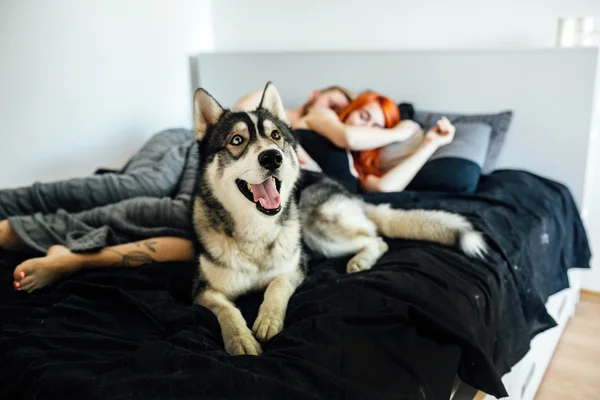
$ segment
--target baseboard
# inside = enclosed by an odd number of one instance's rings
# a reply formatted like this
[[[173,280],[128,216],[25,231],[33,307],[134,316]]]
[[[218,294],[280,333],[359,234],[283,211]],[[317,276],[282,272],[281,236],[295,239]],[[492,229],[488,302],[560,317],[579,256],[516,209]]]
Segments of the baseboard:
[[[589,301],[600,302],[600,292],[590,290],[586,289],[581,289],[580,292],[580,300],[585,301]]]

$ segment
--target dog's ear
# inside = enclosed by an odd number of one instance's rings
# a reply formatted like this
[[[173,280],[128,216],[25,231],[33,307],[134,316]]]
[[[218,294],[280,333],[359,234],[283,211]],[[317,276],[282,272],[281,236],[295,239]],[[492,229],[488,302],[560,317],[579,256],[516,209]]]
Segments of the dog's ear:
[[[194,111],[195,135],[197,141],[201,141],[204,137],[207,131],[211,126],[215,125],[225,111],[221,106],[208,92],[201,88],[200,88],[195,91],[194,98]]]
[[[262,98],[259,107],[264,109],[270,112],[285,123],[289,124],[280,96],[277,90],[272,82],[268,82],[264,90]]]

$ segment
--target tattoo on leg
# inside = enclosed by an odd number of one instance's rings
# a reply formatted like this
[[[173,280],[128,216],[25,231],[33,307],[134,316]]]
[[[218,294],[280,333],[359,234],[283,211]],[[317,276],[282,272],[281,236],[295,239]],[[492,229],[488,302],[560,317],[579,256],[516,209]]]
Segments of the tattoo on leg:
[[[159,241],[153,241],[149,240],[151,241],[137,242],[133,243],[138,247],[141,247],[142,244],[151,251],[155,253],[156,253],[156,250],[154,246]]]
[[[145,241],[143,244],[151,251],[155,253],[156,253],[156,248],[155,250],[154,245],[158,242],[156,241]]]
[[[140,251],[133,251],[123,254],[115,250],[111,249],[105,249],[119,255],[123,258],[113,265],[115,266],[132,267],[136,267],[154,262],[155,260],[147,254]]]

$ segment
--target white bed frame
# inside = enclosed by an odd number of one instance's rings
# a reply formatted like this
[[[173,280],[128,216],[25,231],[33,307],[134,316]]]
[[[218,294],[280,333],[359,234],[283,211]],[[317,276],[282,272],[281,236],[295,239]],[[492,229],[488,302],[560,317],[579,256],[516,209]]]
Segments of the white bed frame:
[[[274,81],[287,107],[293,107],[303,103],[310,90],[338,83],[356,91],[372,88],[400,101],[411,101],[417,109],[469,113],[483,113],[514,110],[514,117],[497,168],[524,169],[566,184],[570,189],[586,219],[589,200],[588,183],[592,180],[591,149],[600,121],[599,51],[595,48],[551,49],[474,51],[429,51],[226,53],[204,53],[191,58],[193,88],[204,87],[227,107],[244,94],[263,87],[267,81]],[[558,323],[557,327],[537,336],[531,343],[531,350],[503,379],[511,399],[526,400],[533,399],[567,321],[572,316],[579,298],[580,282],[578,274],[570,275],[571,287],[551,297],[546,306]],[[459,384],[454,399],[473,397],[473,389]]]

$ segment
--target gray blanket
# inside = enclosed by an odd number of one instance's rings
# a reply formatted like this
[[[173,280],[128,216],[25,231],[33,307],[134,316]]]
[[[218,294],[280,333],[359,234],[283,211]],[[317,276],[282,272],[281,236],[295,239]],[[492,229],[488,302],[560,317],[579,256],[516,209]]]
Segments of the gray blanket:
[[[60,243],[77,252],[92,251],[109,246],[157,236],[173,236],[191,238],[193,233],[189,212],[195,178],[197,158],[193,131],[181,129],[172,129],[155,134],[131,159],[119,173],[111,173],[50,183],[37,183],[29,187],[0,190],[0,220],[8,218],[12,227],[25,243],[25,248],[35,253],[45,254],[49,247]]]

